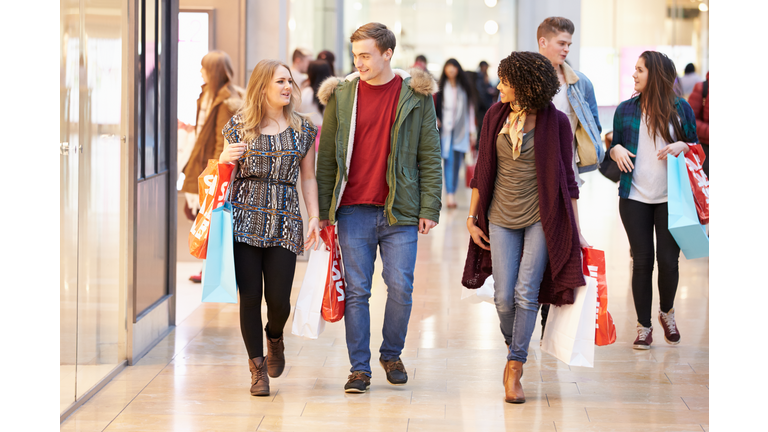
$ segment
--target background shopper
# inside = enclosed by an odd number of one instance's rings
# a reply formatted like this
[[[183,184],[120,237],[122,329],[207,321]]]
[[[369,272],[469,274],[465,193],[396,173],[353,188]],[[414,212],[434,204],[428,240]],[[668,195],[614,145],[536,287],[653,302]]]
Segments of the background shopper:
[[[587,244],[579,232],[577,201],[579,194],[572,167],[572,136],[568,118],[550,102],[560,86],[556,72],[549,60],[541,54],[529,52],[514,52],[499,64],[501,102],[493,105],[486,115],[475,176],[471,183],[472,195],[467,227],[471,237],[462,283],[469,288],[478,288],[489,275],[488,270],[492,268],[494,279],[494,298],[508,352],[504,373],[505,400],[510,403],[524,403],[525,397],[520,380],[528,354],[528,347],[536,322],[539,302],[560,305],[574,302],[574,288],[586,285],[581,269],[580,247]]]
[[[297,254],[319,243],[317,187],[314,172],[314,141],[317,128],[296,112],[300,90],[293,80],[287,65],[275,60],[262,60],[255,67],[250,77],[245,104],[242,110],[229,121],[222,132],[228,143],[220,157],[222,163],[238,162],[235,177],[231,187],[235,269],[240,298],[240,317],[241,331],[248,352],[251,375],[251,394],[255,396],[269,396],[269,377],[279,377],[285,368],[283,329],[291,311],[290,298]],[[300,172],[301,188],[309,216],[308,241],[303,242],[303,227],[296,184]],[[267,324],[263,329],[266,334],[268,355],[264,358],[261,311],[262,293],[267,305]]]
[[[232,83],[233,71],[230,58],[224,51],[211,51],[203,57],[201,63],[202,67],[200,71],[204,82],[200,95],[197,101],[197,110],[196,123],[194,131],[196,137],[194,146],[187,162],[182,171],[185,176],[181,190],[185,195],[185,214],[193,222],[200,208],[198,190],[198,177],[206,167],[209,159],[217,159],[224,146],[224,138],[221,133],[223,127],[243,104],[244,90]],[[202,272],[191,276],[190,280],[197,283],[201,282]]]
[[[457,60],[452,58],[446,61],[438,85],[439,90],[434,97],[441,143],[441,155],[444,161],[443,168],[445,177],[446,205],[449,209],[457,207],[455,196],[458,185],[459,168],[466,152],[475,146],[476,134],[474,89]]]
[[[293,53],[292,58],[292,64],[290,70],[294,80],[299,88],[301,89],[305,87],[307,78],[307,69],[309,64],[312,60],[312,52],[303,48],[296,48]]]
[[[299,109],[300,112],[308,115],[310,120],[318,130],[315,142],[315,150],[317,150],[323,119],[324,106],[320,101],[317,96],[320,86],[324,80],[332,75],[332,70],[328,62],[324,60],[317,60],[310,62],[307,70],[308,80],[308,85],[301,90],[301,105]]]
[[[333,76],[335,75],[335,69],[334,65],[335,61],[335,56],[332,51],[324,50],[319,53],[317,57],[317,60],[323,60],[327,62],[330,67],[330,75]]]
[[[619,211],[629,242],[633,260],[632,291],[637,317],[637,337],[632,346],[636,349],[649,349],[652,342],[652,278],[654,263],[654,230],[658,267],[658,284],[660,307],[658,319],[664,331],[665,340],[670,344],[679,344],[680,334],[675,321],[674,301],[679,277],[678,263],[680,249],[668,229],[667,182],[667,155],[676,156],[689,150],[689,143],[697,143],[696,122],[693,110],[685,100],[676,96],[673,88],[676,76],[674,63],[664,54],[645,50],[637,61],[633,76],[637,95],[619,105],[614,116],[613,140],[610,155],[622,172],[619,184]]]
[[[709,72],[707,72],[706,81],[695,84],[688,101],[695,114],[696,120],[696,132],[703,149],[706,157],[703,163],[703,169],[708,178],[709,176],[709,101],[708,95],[709,85]]]
[[[688,98],[696,84],[702,82],[701,76],[696,73],[696,69],[694,64],[688,63],[685,67],[684,71],[684,75],[678,79],[684,98]]]

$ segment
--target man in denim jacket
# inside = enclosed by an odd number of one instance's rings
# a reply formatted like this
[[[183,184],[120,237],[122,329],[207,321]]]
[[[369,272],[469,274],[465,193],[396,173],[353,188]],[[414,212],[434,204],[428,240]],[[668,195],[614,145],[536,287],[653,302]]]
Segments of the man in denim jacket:
[[[563,17],[548,17],[537,28],[538,52],[548,58],[555,68],[561,85],[560,90],[553,99],[556,108],[568,116],[574,137],[573,170],[577,184],[580,188],[584,182],[578,174],[598,169],[606,153],[601,139],[601,126],[599,121],[598,110],[592,83],[584,74],[571,68],[565,61],[570,49],[575,28],[573,22]],[[542,339],[549,310],[549,305],[542,305]]]
[[[560,91],[553,99],[556,108],[568,116],[574,136],[574,171],[578,185],[582,185],[583,181],[577,174],[596,170],[604,158],[605,152],[600,135],[601,131],[596,100],[592,83],[584,74],[571,68],[565,61],[572,43],[572,36],[575,30],[574,25],[569,19],[561,17],[548,17],[540,24],[537,30],[539,53],[548,58],[555,68],[561,85]]]

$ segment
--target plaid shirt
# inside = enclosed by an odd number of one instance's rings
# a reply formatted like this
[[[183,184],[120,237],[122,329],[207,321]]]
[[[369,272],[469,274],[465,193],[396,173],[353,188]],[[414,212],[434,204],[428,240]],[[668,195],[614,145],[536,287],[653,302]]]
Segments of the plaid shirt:
[[[641,112],[639,95],[621,103],[617,108],[614,115],[613,138],[611,149],[615,146],[620,144],[631,153],[637,154],[639,131],[641,120]],[[678,96],[675,101],[675,107],[682,122],[683,132],[686,139],[677,139],[690,144],[699,143],[696,131],[696,121],[694,113],[688,102]],[[620,176],[619,187],[619,197],[627,199],[630,192],[633,172],[626,173],[622,172]],[[634,165],[635,157],[630,157]]]

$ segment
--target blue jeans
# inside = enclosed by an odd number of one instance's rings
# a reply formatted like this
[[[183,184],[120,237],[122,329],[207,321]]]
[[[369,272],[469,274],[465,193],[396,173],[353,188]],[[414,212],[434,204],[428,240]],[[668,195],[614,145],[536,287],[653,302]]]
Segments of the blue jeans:
[[[346,291],[345,318],[346,340],[352,371],[363,371],[370,375],[370,322],[369,301],[378,245],[383,265],[382,275],[387,287],[387,297],[383,327],[383,342],[380,349],[382,360],[389,361],[398,359],[403,349],[412,307],[413,282],[417,251],[418,229],[417,225],[401,226],[389,226],[383,207],[366,205],[341,206],[337,211],[339,244],[341,248],[347,286]]]
[[[458,185],[459,169],[464,158],[464,153],[453,150],[451,150],[449,158],[444,159],[444,169],[443,169],[445,177],[446,191],[449,194],[455,194]]]
[[[494,281],[494,299],[500,321],[501,332],[509,346],[507,359],[526,363],[529,343],[536,324],[538,312],[538,297],[541,283],[548,259],[548,255],[543,227],[540,221],[523,229],[509,229],[489,223],[489,233]]]

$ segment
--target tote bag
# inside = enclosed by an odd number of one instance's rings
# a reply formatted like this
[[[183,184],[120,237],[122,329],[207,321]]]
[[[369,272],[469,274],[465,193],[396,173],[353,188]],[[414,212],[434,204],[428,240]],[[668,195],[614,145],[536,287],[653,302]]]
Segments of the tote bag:
[[[594,367],[595,319],[597,288],[597,280],[591,277],[585,277],[587,285],[574,289],[574,304],[570,305],[551,307],[547,320],[541,350],[552,355],[570,366]]]
[[[203,287],[202,302],[237,303],[237,288],[235,274],[231,204],[227,201],[223,206],[213,210],[211,214],[211,221],[208,235],[207,256],[204,262],[202,276],[202,283]]]
[[[331,253],[322,241],[317,250],[313,250],[309,258],[306,271],[295,307],[292,326],[292,334],[309,339],[317,339],[325,327],[325,321],[322,316],[322,309],[329,263],[331,258]]]
[[[687,260],[709,256],[709,240],[704,227],[700,222],[694,199],[684,155],[675,156],[667,155],[668,205],[668,228]]]

